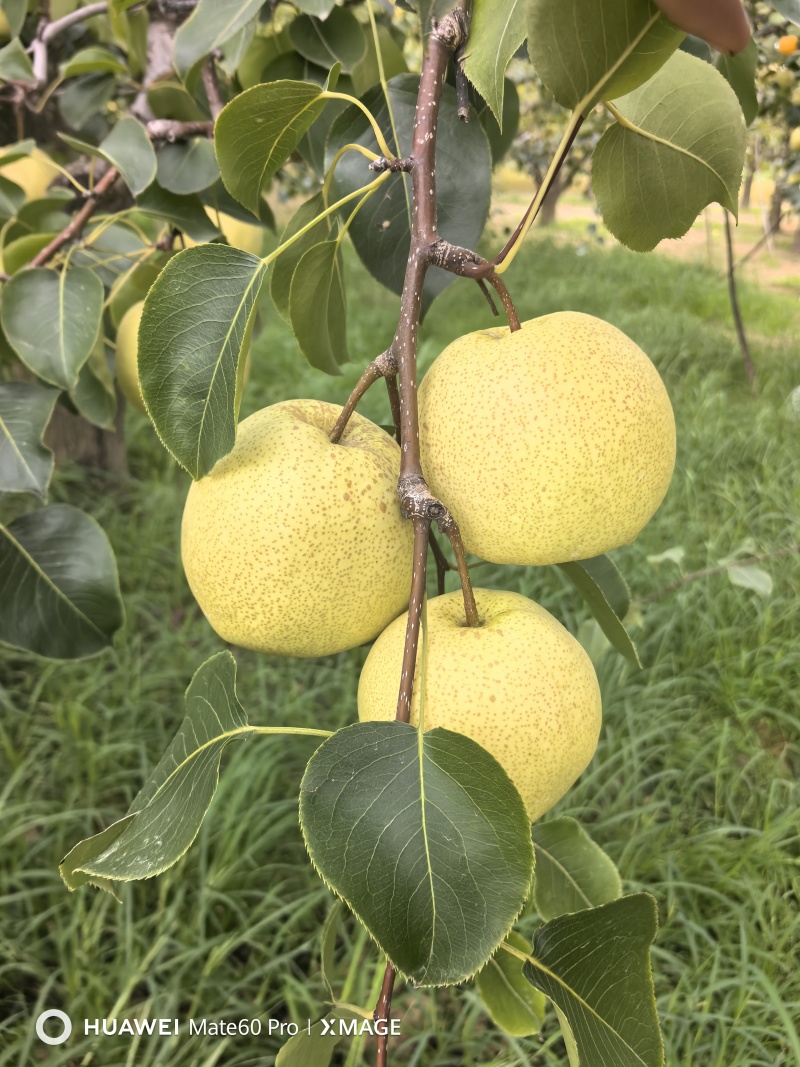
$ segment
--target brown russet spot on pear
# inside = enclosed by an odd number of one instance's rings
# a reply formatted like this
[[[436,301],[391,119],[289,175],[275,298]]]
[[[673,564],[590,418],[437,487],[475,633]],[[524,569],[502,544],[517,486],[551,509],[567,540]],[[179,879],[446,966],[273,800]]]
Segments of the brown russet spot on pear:
[[[488,561],[507,564],[544,565],[594,557],[635,539],[661,503],[669,485],[675,463],[675,425],[670,401],[658,372],[643,351],[619,329],[593,316],[563,311],[526,322],[514,333],[503,327],[469,334],[454,341],[433,363],[419,389],[420,435],[423,471],[433,493],[448,507],[459,524],[466,549]]]
[[[520,594],[500,590],[474,589],[481,627],[467,628],[461,591],[433,598],[427,603],[427,640],[423,729],[441,727],[470,736],[498,760],[521,795],[531,820],[535,821],[559,800],[588,765],[596,749],[601,722],[600,691],[592,663],[578,641],[544,608]],[[407,615],[396,619],[378,638],[368,656],[359,681],[358,702],[360,720],[389,720],[395,718]],[[412,701],[411,722],[418,725],[423,657],[420,644]]]
[[[408,604],[413,538],[412,526],[401,518],[396,489],[400,463],[399,445],[379,427],[354,413],[339,444],[331,444],[328,436],[342,408],[316,400],[291,400],[260,410],[239,424],[234,450],[218,462],[211,473],[191,486],[183,513],[182,558],[190,587],[211,625],[224,640],[243,647],[287,656],[321,656],[349,649],[374,639]],[[354,488],[346,500],[348,480]]]

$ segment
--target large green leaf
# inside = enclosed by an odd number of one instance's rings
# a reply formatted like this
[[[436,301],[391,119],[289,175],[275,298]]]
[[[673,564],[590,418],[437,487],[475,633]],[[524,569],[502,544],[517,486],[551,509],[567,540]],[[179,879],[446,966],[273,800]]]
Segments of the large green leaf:
[[[11,36],[15,37],[19,35],[24,25],[28,5],[26,0],[0,0],[0,9],[5,13],[9,26]]]
[[[257,298],[267,268],[256,256],[230,246],[211,244],[185,250],[174,257],[157,278],[146,299],[139,335],[139,374],[143,399],[161,440],[174,457],[196,479],[208,473],[220,458],[230,452],[235,442],[237,374],[254,316]]]
[[[376,45],[371,33],[365,35],[366,49],[363,57],[351,72],[355,95],[360,97],[369,89],[380,82],[380,73]],[[381,24],[377,28],[377,39],[380,50],[384,75],[387,81],[400,74],[408,71],[402,49],[385,25]]]
[[[282,80],[255,86],[235,97],[221,112],[215,127],[215,145],[217,159],[224,184],[233,197],[257,215],[262,192],[279,167],[285,162],[323,107],[322,89],[313,83]]]
[[[97,147],[64,134],[60,135],[67,144],[79,153],[101,158],[117,169],[134,195],[141,193],[155,178],[157,166],[156,156],[145,127],[134,117],[127,115],[117,122],[109,134]]]
[[[266,0],[200,0],[189,18],[181,26],[175,36],[174,55],[176,68],[183,78],[199,60],[213,51],[236,34],[257,15]]]
[[[759,104],[756,86],[756,77],[759,60],[758,47],[752,37],[746,48],[733,57],[720,52],[716,64],[717,68],[733,89],[738,99],[747,125],[751,124],[758,114]]]
[[[544,83],[562,105],[585,113],[599,100],[615,99],[629,93],[653,75],[679,45],[684,35],[664,18],[652,0],[616,0],[612,3],[601,3],[595,0],[528,0],[528,51],[534,67]]]
[[[495,0],[474,0],[469,36],[464,53],[464,72],[487,103],[498,122],[502,127],[505,86],[505,71],[511,58],[524,41],[527,30],[526,20],[527,8],[525,0],[507,0],[502,4],[497,4]]]
[[[77,78],[69,83],[58,98],[58,107],[67,125],[71,128],[80,131],[94,117],[104,113],[107,105],[115,95],[117,87],[117,80],[115,76],[106,74],[91,74]]]
[[[35,82],[36,78],[29,58],[24,47],[18,38],[14,38],[6,45],[0,49],[0,82]]]
[[[57,273],[46,268],[35,268],[16,274],[3,288],[0,316],[7,339],[25,365],[44,381],[68,390],[75,386],[80,369],[94,347],[100,328],[104,295],[102,282],[89,269],[75,268]]]
[[[186,195],[179,195],[162,188],[158,182],[153,182],[137,199],[137,207],[146,214],[166,220],[179,229],[194,241],[201,242],[213,241],[221,236],[220,231],[206,212],[202,202],[196,194]]]
[[[313,16],[303,15],[291,22],[288,33],[291,44],[300,55],[327,70],[335,63],[340,62],[345,73],[349,73],[365,54],[366,42],[362,27],[353,14],[343,8],[336,7],[324,21]]]
[[[661,239],[683,237],[703,207],[715,200],[736,216],[746,141],[746,129],[739,101],[727,81],[710,65],[679,50],[651,80],[618,102],[617,121],[603,134],[593,153],[592,184],[605,225],[621,242],[636,251],[650,251]]]
[[[317,16],[324,19],[329,16],[335,5],[335,0],[295,0],[295,6],[301,11],[307,14]]]
[[[18,211],[24,203],[25,199],[25,192],[20,186],[6,178],[5,179],[0,172],[0,222],[3,222],[17,214]]]
[[[194,138],[187,141],[165,144],[157,154],[157,176],[159,185],[175,194],[184,195],[198,192],[212,185],[219,177],[219,172],[212,143],[206,138]]]
[[[300,789],[300,822],[312,862],[326,881],[367,927],[375,940],[401,972],[420,985],[451,984],[471,976],[484,964],[510,928],[529,890],[533,861],[529,823],[522,801],[502,768],[484,749],[463,735],[440,729],[423,733],[406,723],[368,722],[345,727],[323,744],[309,761]]]
[[[509,953],[501,946],[476,976],[476,987],[485,1006],[495,1024],[507,1033],[518,1038],[539,1033],[546,1008],[546,998],[525,979],[522,969],[522,961]],[[505,943],[528,955],[532,946],[519,934],[513,931],[505,938]]]
[[[196,672],[186,692],[186,715],[175,737],[123,818],[101,833],[77,844],[62,861],[59,871],[71,891],[88,882],[110,890],[114,881],[127,881],[152,877],[172,865],[187,851],[197,834],[217,788],[220,763],[224,748],[232,740],[251,736],[246,714],[236,695],[236,664],[231,653],[224,650],[205,662]]]
[[[621,654],[636,666],[642,666],[636,649],[622,622],[630,606],[629,590],[622,576],[608,556],[604,555],[587,560],[566,562],[558,565],[581,594],[607,638]]]
[[[653,990],[649,952],[657,930],[656,901],[648,894],[634,894],[590,910],[559,916],[539,927],[535,933],[532,957],[522,968],[527,979],[553,1001],[567,1019],[583,1067],[662,1067],[664,1055]]]
[[[534,889],[534,900],[537,911],[543,919],[550,920],[558,915],[596,907],[618,898],[622,891],[620,876],[612,860],[589,836],[575,819],[563,817],[536,824],[531,828],[536,858],[536,881]]]
[[[360,1014],[348,1007],[336,1006],[324,1018],[309,1024],[308,1029],[302,1029],[281,1046],[274,1061],[275,1067],[329,1067],[342,1035],[338,1028],[338,1021],[355,1022],[361,1025],[366,1021],[374,1025],[374,1019],[366,1013]]]
[[[330,240],[310,248],[301,258],[293,274],[290,292],[289,307],[291,325],[301,351],[311,365],[329,374],[339,374],[339,365],[349,360],[346,329],[346,298],[341,251],[337,240]]]
[[[125,63],[116,55],[106,48],[94,44],[77,52],[63,63],[60,71],[62,78],[67,78],[90,73],[101,73],[128,74],[128,69]]]
[[[59,395],[58,391],[34,384],[12,381],[0,385],[0,492],[29,492],[45,499],[53,468],[53,456],[51,451],[43,445],[42,438]]]
[[[283,252],[274,262],[270,279],[270,294],[277,310],[286,321],[290,323],[290,312],[289,305],[292,280],[297,265],[308,250],[330,235],[331,227],[330,216],[327,216]],[[282,244],[316,218],[325,207],[323,195],[319,192],[301,205],[287,225],[281,237]]]
[[[491,157],[487,139],[480,123],[442,122],[437,129],[436,171],[439,232],[447,241],[469,248],[475,248],[488,215],[491,187]],[[399,176],[381,186],[356,216],[348,231],[359,256],[372,275],[395,293],[401,294],[410,244],[411,181],[408,175]],[[406,73],[393,78],[389,84],[389,98],[399,141],[398,156],[410,152],[419,78]],[[334,123],[327,142],[326,168],[331,165],[334,154],[347,144],[356,142],[376,151],[375,136],[364,114],[354,106],[349,106]],[[338,163],[332,188],[335,200],[363,187],[368,178],[367,161],[357,152],[349,152]],[[381,87],[374,87],[362,100],[375,116],[390,146],[395,148],[389,112]],[[453,279],[453,275],[435,268],[427,273],[423,297],[423,310]],[[455,89],[445,84],[442,96],[442,114],[456,114]],[[344,214],[352,210],[348,204]]]
[[[114,429],[114,420],[117,408],[115,384],[108,363],[104,339],[100,337],[91,354],[80,370],[77,384],[69,393],[70,398],[80,414],[89,421],[96,425],[109,430]]]
[[[106,535],[92,518],[72,506],[54,505],[25,514],[6,526],[0,525],[0,633],[0,642],[53,659],[77,659],[97,654],[110,645],[114,633],[121,627],[124,617],[114,556]]]

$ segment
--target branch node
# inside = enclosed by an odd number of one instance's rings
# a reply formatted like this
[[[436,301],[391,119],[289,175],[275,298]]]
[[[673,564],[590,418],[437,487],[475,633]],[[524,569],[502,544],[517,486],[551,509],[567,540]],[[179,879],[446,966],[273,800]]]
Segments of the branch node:
[[[410,172],[413,167],[413,159],[409,157],[391,159],[381,156],[369,163],[369,169],[374,172],[378,173],[393,172]]]
[[[466,41],[468,34],[468,25],[466,16],[463,9],[459,7],[450,12],[433,26],[432,37],[439,41],[451,52],[456,52]]]

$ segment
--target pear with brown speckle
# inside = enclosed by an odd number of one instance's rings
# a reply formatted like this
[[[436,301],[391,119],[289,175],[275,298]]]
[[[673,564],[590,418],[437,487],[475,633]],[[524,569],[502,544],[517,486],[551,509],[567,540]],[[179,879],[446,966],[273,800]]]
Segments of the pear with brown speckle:
[[[427,647],[424,692],[423,729],[440,727],[467,735],[490,752],[503,767],[521,795],[532,822],[554,806],[588,765],[596,749],[601,722],[601,697],[592,662],[576,639],[540,605],[517,593],[476,588],[475,595],[481,626],[467,628],[461,591],[430,599],[427,610]],[[358,696],[360,720],[389,720],[395,717],[406,627],[406,615],[394,621],[379,637],[368,655],[360,678]],[[422,658],[420,648],[413,691],[411,723],[419,722]]]
[[[656,369],[642,350],[619,329],[593,316],[564,311],[529,321],[513,334],[507,327],[474,332],[457,339],[434,361],[419,389],[420,433],[423,471],[432,491],[450,510],[459,524],[466,549],[484,559],[500,564],[545,565],[593,557],[633,540],[658,508],[669,486],[675,462],[675,424],[669,397]]]
[[[191,485],[183,515],[182,558],[189,585],[210,624],[224,640],[243,647],[288,656],[322,656],[352,648],[375,638],[408,604],[413,542],[412,525],[402,519],[396,490],[400,461],[399,446],[383,429],[354,413],[339,444],[332,444],[328,436],[342,408],[316,400],[291,400],[260,410],[239,424],[235,448],[205,477]]]

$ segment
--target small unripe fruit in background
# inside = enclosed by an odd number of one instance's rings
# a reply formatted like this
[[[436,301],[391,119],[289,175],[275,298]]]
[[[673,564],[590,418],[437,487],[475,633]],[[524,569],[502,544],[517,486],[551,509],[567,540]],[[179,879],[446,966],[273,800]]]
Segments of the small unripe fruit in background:
[[[264,238],[264,228],[256,223],[249,223],[207,207],[206,213],[213,223],[218,226],[230,245],[255,255],[261,256]],[[185,247],[195,247],[198,242],[185,237]]]
[[[246,648],[288,656],[322,656],[352,648],[375,638],[408,604],[414,530],[402,519],[396,489],[400,464],[400,447],[384,430],[357,414],[352,416],[339,444],[332,444],[328,436],[342,408],[316,400],[291,400],[260,410],[239,424],[234,450],[218,462],[210,474],[192,484],[185,505],[182,530],[182,558],[189,586],[212,627],[226,641]]]
[[[796,82],[794,73],[790,70],[784,68],[776,71],[771,75],[771,80],[780,90],[787,91],[795,86]]]
[[[777,48],[781,55],[788,57],[792,55],[797,51],[798,45],[798,35],[791,34],[782,36],[778,41]]]
[[[47,154],[38,148],[34,148],[30,154],[22,157],[0,168],[0,176],[12,181],[23,189],[27,200],[41,199],[46,196],[49,187],[58,175],[57,169],[50,163]]]
[[[794,152],[800,152],[800,127],[796,127],[791,132],[789,140],[790,149]]]
[[[658,373],[644,352],[619,329],[585,313],[561,312],[530,321],[513,333],[506,327],[480,331],[458,338],[433,362],[419,389],[420,437],[423,470],[433,494],[451,509],[468,551],[496,564],[544,565],[594,557],[633,540],[658,508],[670,483],[675,461],[675,423],[669,398]]]
[[[427,612],[423,729],[444,728],[465,734],[489,751],[500,763],[522,796],[531,821],[535,821],[561,798],[587,766],[596,750],[601,722],[601,697],[591,660],[576,639],[544,608],[520,594],[500,590],[474,589],[481,627],[466,627],[462,593],[458,591],[429,600]],[[395,718],[407,615],[395,620],[379,637],[368,656],[359,681],[358,710],[361,721]],[[422,662],[420,646],[413,692],[411,723],[419,722]]]

